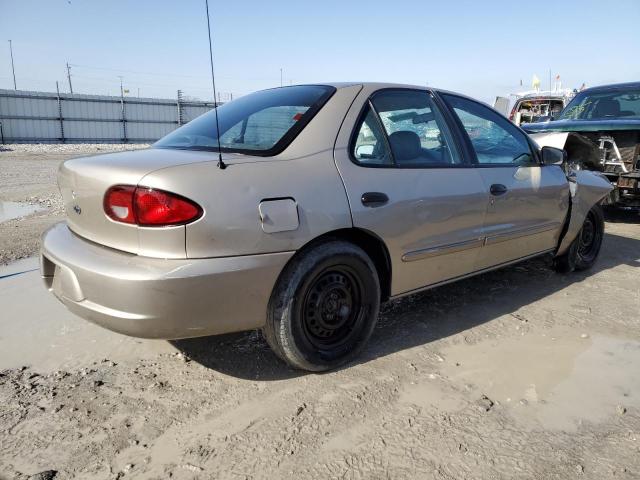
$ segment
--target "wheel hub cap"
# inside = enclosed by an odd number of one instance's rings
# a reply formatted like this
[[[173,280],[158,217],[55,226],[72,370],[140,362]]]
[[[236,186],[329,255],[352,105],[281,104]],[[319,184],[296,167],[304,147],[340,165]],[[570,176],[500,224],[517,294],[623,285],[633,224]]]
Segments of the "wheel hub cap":
[[[580,241],[581,250],[585,250],[589,248],[593,242],[595,235],[595,231],[593,223],[588,218],[584,224],[581,234]]]
[[[343,335],[349,332],[359,304],[358,294],[355,290],[353,282],[349,275],[339,271],[324,273],[313,283],[305,300],[304,307],[305,326],[309,335],[316,341],[322,343],[331,343],[339,341]]]

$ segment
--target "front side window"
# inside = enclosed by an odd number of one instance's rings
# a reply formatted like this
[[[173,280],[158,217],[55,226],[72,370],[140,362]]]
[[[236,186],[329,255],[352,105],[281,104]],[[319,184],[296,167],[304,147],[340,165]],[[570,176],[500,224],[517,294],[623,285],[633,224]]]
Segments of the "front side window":
[[[489,108],[477,102],[453,95],[444,94],[442,96],[458,117],[470,140],[476,155],[479,165],[530,165],[535,163],[527,137],[508,120]]]
[[[379,164],[406,167],[450,166],[463,163],[461,158],[455,149],[453,139],[440,113],[434,105],[429,93],[425,91],[403,90],[383,90],[373,95],[360,124],[356,127],[357,135],[353,147],[353,157],[363,165]]]
[[[236,152],[263,155],[273,155],[284,149],[303,128],[334,92],[335,88],[327,86],[306,85],[281,88],[261,91],[248,95],[218,107],[218,122],[220,129],[220,145],[223,152]],[[216,125],[215,111],[212,110],[167,135],[153,145],[158,148],[174,148],[194,150],[218,150],[218,137]]]

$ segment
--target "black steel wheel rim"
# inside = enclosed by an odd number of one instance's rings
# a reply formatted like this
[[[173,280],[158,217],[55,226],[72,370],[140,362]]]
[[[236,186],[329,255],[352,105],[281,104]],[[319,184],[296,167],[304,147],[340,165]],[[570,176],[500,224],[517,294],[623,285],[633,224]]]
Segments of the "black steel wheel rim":
[[[587,216],[580,232],[578,248],[578,253],[583,259],[588,260],[597,254],[601,234],[598,230],[593,214],[590,212]]]
[[[365,294],[363,284],[353,269],[344,265],[330,267],[316,276],[305,293],[302,305],[302,325],[304,334],[308,342],[315,348],[319,350],[333,350],[350,343],[356,338],[364,321],[363,299]]]

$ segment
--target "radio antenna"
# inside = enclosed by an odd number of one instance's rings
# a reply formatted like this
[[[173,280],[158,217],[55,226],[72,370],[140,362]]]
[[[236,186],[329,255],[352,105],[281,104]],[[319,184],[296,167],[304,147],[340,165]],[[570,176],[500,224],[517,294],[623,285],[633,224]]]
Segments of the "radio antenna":
[[[213,60],[211,31],[209,9],[208,0],[205,0],[207,17],[208,36],[209,44],[210,58],[211,74],[213,91],[216,128],[217,140],[219,157],[217,166],[221,169],[225,169],[226,165],[223,160],[221,150],[220,133],[218,115],[218,103],[216,94],[216,90],[214,70]]]

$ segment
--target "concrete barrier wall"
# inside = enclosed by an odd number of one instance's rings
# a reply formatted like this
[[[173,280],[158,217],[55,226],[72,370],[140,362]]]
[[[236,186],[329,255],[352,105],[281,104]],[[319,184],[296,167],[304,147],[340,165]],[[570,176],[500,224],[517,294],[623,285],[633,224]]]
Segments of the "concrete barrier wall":
[[[1,134],[5,143],[149,143],[158,139],[185,123],[210,110],[214,106],[213,102],[184,101],[179,96],[175,99],[164,99],[51,93],[0,89],[0,110]]]

